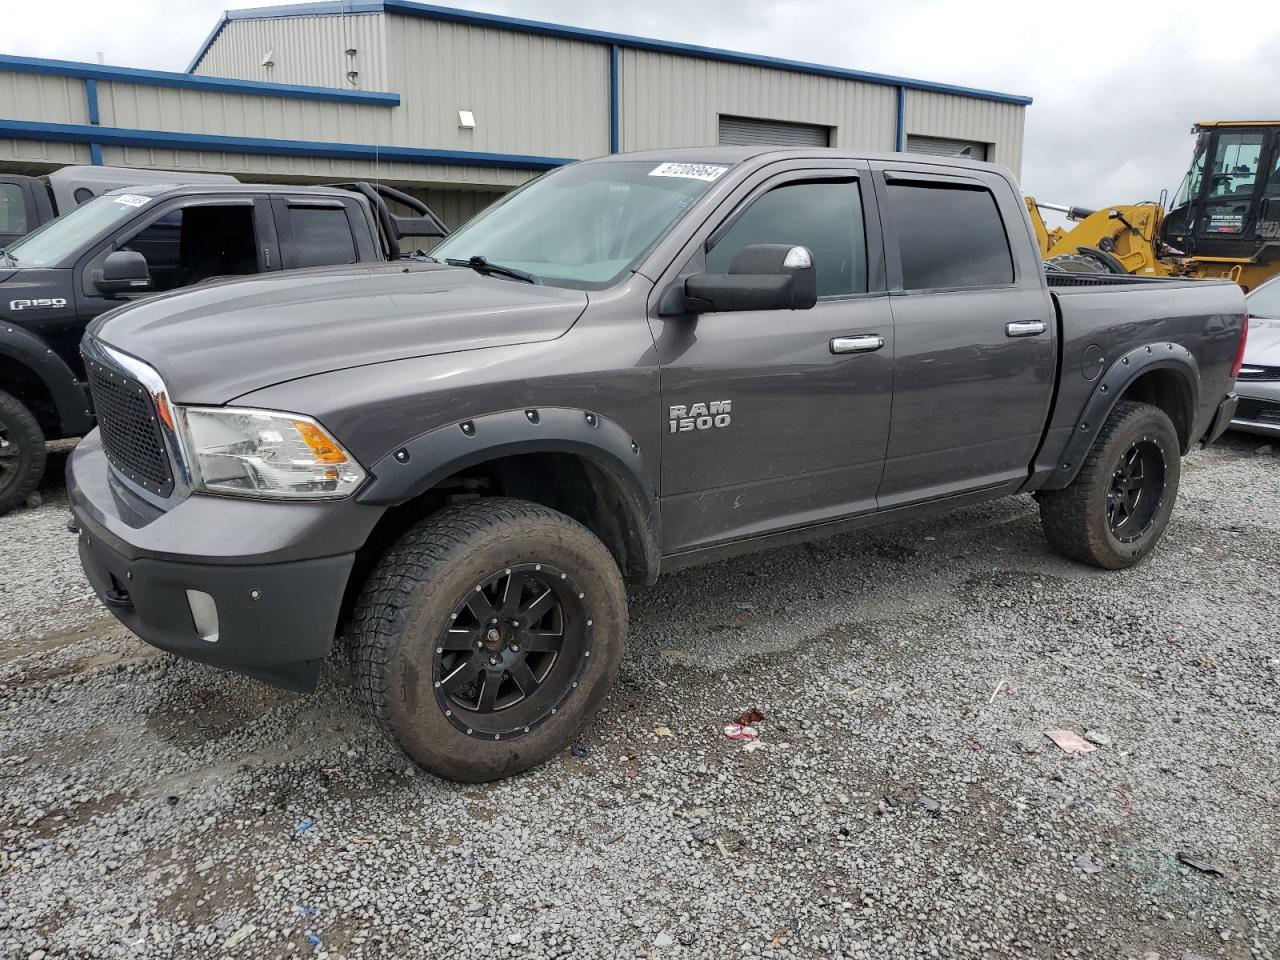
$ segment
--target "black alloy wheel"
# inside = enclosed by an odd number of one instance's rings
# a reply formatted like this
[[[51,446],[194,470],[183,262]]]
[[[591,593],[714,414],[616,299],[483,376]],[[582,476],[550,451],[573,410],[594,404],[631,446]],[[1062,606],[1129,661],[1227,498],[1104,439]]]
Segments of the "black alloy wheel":
[[[1160,508],[1165,480],[1165,462],[1160,446],[1145,436],[1131,445],[1121,458],[1114,471],[1108,488],[1106,509],[1109,528],[1120,543],[1131,543],[1139,539],[1150,527]]]
[[[455,727],[476,738],[493,740],[522,736],[551,716],[577,684],[583,662],[589,657],[593,621],[585,605],[585,594],[565,573],[552,565],[534,562],[515,565],[495,573],[458,600],[434,652],[433,681],[439,706]]]

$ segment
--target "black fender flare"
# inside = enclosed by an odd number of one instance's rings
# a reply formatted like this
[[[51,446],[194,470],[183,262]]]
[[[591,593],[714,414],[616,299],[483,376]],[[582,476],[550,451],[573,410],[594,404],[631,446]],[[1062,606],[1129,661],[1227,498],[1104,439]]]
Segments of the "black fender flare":
[[[70,367],[40,338],[31,332],[0,318],[0,355],[9,358],[30,370],[49,392],[58,415],[62,437],[82,436],[92,430],[93,420],[87,392]]]
[[[1190,350],[1180,344],[1166,341],[1144,345],[1131,349],[1114,362],[1100,378],[1075,425],[1072,435],[1060,457],[1059,466],[1039,489],[1062,489],[1073,481],[1111,411],[1132,383],[1142,376],[1155,370],[1169,369],[1179,374],[1187,389],[1189,407],[1184,411],[1188,429],[1188,447],[1194,432],[1194,418],[1199,406],[1200,375],[1197,362]]]
[[[658,491],[638,442],[618,423],[592,411],[560,407],[533,407],[495,412],[441,426],[413,438],[371,465],[372,481],[356,496],[360,502],[391,507],[413,500],[452,475],[491,460],[528,453],[564,453],[579,456],[602,470],[619,496],[633,540],[639,543],[639,556],[629,558],[630,572],[649,584],[656,580],[660,561]]]

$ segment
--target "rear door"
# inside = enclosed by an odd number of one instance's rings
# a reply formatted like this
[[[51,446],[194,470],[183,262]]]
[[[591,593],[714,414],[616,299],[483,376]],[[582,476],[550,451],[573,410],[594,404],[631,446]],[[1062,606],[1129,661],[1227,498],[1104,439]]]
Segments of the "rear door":
[[[735,252],[746,244],[796,243],[812,250],[820,300],[811,310],[748,311],[651,318],[658,350],[664,423],[661,464],[664,552],[675,553],[874,510],[888,430],[892,382],[893,340],[874,197],[865,163],[799,161],[769,167],[752,177],[703,224],[655,287],[654,304],[668,288],[697,272],[726,272]]]
[[[882,209],[895,345],[893,405],[885,467],[878,498],[881,509],[1019,482],[1025,479],[1045,426],[1056,375],[1056,325],[1023,210],[1010,184],[993,172],[879,161],[871,166]]]

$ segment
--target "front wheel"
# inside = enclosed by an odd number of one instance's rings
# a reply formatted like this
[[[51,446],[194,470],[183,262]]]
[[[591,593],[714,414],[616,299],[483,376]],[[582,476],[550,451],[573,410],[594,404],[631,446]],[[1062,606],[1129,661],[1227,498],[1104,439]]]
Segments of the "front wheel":
[[[447,508],[413,526],[380,560],[363,589],[351,622],[357,693],[383,732],[426,770],[453,781],[484,782],[509,776],[537,765],[565,747],[598,710],[618,671],[627,625],[626,595],[617,565],[605,545],[586,528],[557,511],[528,502],[497,498]]]
[[[1121,400],[1112,410],[1075,479],[1065,489],[1038,494],[1042,525],[1051,546],[1063,556],[1106,569],[1121,569],[1138,563],[1155,547],[1167,527],[1177,494],[1180,476],[1180,445],[1176,431],[1168,415],[1154,405]]]
[[[10,394],[0,391],[0,516],[22,504],[40,483],[46,465],[46,449],[45,438],[38,421],[26,406]]]

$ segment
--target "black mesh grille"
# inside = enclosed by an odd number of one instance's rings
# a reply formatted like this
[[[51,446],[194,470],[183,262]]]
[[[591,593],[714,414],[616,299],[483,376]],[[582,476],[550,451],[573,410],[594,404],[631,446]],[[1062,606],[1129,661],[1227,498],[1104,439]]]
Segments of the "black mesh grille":
[[[1245,397],[1240,397],[1234,419],[1270,424],[1280,426],[1280,403],[1273,402]]]
[[[173,478],[158,418],[150,395],[142,385],[121,371],[98,363],[86,357],[86,367],[103,447],[111,464],[144,488],[167,497],[173,490]]]

